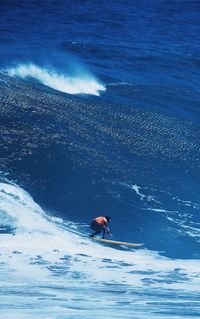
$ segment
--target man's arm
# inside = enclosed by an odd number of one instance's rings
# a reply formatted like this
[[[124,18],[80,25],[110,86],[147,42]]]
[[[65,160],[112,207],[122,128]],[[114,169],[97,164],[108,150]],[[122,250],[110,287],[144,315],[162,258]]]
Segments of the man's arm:
[[[102,238],[104,239],[105,234],[107,234],[111,235],[111,233],[109,227],[106,225],[108,224],[104,225],[103,230],[103,234]]]

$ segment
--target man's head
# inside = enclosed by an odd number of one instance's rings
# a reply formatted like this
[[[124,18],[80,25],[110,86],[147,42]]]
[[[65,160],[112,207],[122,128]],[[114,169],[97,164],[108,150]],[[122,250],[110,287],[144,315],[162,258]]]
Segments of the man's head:
[[[105,216],[105,217],[108,223],[109,222],[111,221],[111,217],[107,216]]]

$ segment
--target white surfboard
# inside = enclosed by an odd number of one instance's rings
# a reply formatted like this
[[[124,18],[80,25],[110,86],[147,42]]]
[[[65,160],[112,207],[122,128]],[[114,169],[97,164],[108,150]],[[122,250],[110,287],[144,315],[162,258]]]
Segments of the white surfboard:
[[[92,237],[92,239],[96,240],[94,241],[99,241],[99,242],[111,244],[122,245],[126,246],[139,247],[145,245],[142,243],[132,243],[120,241],[116,241],[107,239],[104,239],[96,237]]]

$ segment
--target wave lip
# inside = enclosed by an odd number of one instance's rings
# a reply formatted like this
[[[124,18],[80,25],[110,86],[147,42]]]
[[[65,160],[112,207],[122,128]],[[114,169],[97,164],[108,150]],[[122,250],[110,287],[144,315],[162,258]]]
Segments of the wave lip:
[[[23,79],[28,78],[32,78],[37,80],[45,85],[57,90],[63,92],[70,94],[90,94],[94,95],[99,96],[99,91],[104,91],[107,89],[103,85],[98,82],[95,78],[90,75],[83,73],[79,76],[81,77],[64,75],[58,73],[52,69],[48,69],[39,67],[33,64],[21,64],[16,67],[11,68],[7,70],[8,74],[11,76],[17,76],[23,78]]]

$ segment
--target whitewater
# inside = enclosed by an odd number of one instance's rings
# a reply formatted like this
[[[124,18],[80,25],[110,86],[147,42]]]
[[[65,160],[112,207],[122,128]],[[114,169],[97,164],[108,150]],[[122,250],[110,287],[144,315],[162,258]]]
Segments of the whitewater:
[[[66,74],[62,72],[62,74],[57,73],[52,67],[50,69],[42,68],[36,65],[32,64],[28,64],[26,65],[18,65],[9,69],[4,72],[11,76],[15,76],[19,77],[23,79],[30,78],[34,79],[47,86],[59,91],[71,94],[88,94],[99,95],[99,91],[104,91],[105,87],[101,84],[90,74],[86,72],[81,74],[81,72],[76,76],[70,76],[66,71]]]
[[[114,310],[114,318],[158,318],[180,318],[178,317],[190,318],[191,314],[196,317],[200,310],[199,306],[200,264],[198,260],[175,260],[160,256],[158,251],[151,251],[146,248],[135,250],[127,250],[124,246],[120,250],[111,247],[103,246],[94,243],[87,237],[87,233],[81,233],[81,226],[46,214],[27,192],[16,185],[0,183],[0,209],[1,219],[5,222],[0,226],[9,231],[1,235],[0,239],[1,251],[0,259],[1,273],[1,293],[0,297],[1,309],[1,315],[5,318],[67,318],[93,318],[93,308],[96,318],[113,316]],[[159,292],[159,301],[157,297]]]

